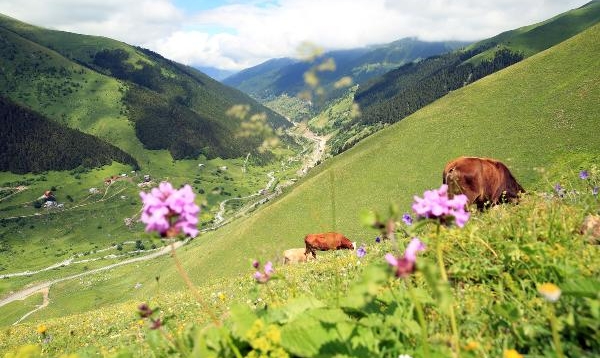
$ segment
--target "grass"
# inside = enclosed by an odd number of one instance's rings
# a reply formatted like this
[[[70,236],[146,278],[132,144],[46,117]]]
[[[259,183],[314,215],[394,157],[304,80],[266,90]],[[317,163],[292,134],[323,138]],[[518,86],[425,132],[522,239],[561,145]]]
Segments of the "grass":
[[[160,305],[163,317],[167,317],[167,328],[175,337],[189,334],[189,344],[201,345],[200,336],[184,327],[193,323],[200,328],[208,323],[207,308],[221,315],[226,328],[235,338],[246,323],[245,315],[277,326],[282,335],[280,344],[288,349],[313,349],[308,346],[298,348],[288,336],[295,325],[308,324],[317,317],[340,327],[356,322],[361,335],[348,340],[350,353],[370,348],[362,354],[395,357],[402,353],[421,356],[418,324],[414,315],[414,300],[407,290],[408,281],[394,279],[383,261],[384,253],[397,251],[393,242],[388,241],[378,244],[370,240],[364,244],[368,254],[360,260],[350,251],[321,253],[317,262],[292,266],[275,265],[278,279],[261,286],[253,282],[250,262],[242,274],[197,285],[206,305],[199,306],[189,292],[170,287],[162,275],[158,282],[149,276],[140,289],[130,289],[135,282],[127,271],[116,270],[121,280],[113,281],[114,273],[93,275],[74,285],[52,287],[51,300],[63,300],[70,295],[76,295],[81,305],[102,305],[102,297],[85,294],[85,286],[96,285],[108,292],[133,292],[125,303],[105,306],[100,310],[85,310],[75,315],[82,306],[75,306],[72,311],[55,311],[56,318],[36,318],[47,327],[52,339],[42,344],[34,322],[23,324],[0,331],[0,350],[10,350],[19,345],[39,342],[47,355],[77,351],[84,356],[95,354],[110,356],[119,351],[130,351],[136,356],[162,355],[152,331],[135,316],[138,302],[149,302],[152,308]],[[443,312],[443,304],[430,281],[430,275],[437,275],[434,246],[442,245],[445,264],[450,278],[450,292],[443,293],[454,303],[464,357],[500,356],[504,350],[513,349],[531,355],[551,355],[554,350],[546,313],[547,305],[536,290],[536,285],[551,281],[563,289],[563,296],[555,305],[557,318],[561,325],[560,338],[564,347],[577,356],[595,356],[600,348],[589,339],[600,333],[600,329],[590,310],[598,299],[585,299],[580,295],[599,283],[600,267],[596,259],[598,247],[587,243],[586,238],[574,233],[587,213],[598,208],[598,199],[592,196],[579,179],[571,178],[569,185],[580,192],[560,199],[555,193],[531,193],[517,206],[504,206],[482,213],[475,213],[464,229],[444,228],[438,236],[431,227],[417,230],[429,246],[419,257],[419,271],[409,281],[419,302],[425,305],[428,335],[427,341],[433,357],[450,355],[447,344],[451,337],[449,323]],[[343,343],[324,330],[329,347],[317,345],[317,352],[344,352]],[[376,335],[364,331],[367,317],[379,326]],[[165,269],[174,263],[166,257],[156,264],[158,269]],[[572,332],[579,332],[578,338],[588,337],[585,343],[573,340]],[[250,313],[241,314],[240,306],[255,307]],[[409,240],[399,235],[400,251]],[[577,294],[573,289],[575,282],[581,285]],[[389,333],[396,337],[391,342],[385,338]],[[600,174],[597,169],[592,171],[595,179]],[[338,313],[346,318],[338,322]],[[372,303],[381,308],[373,311]]]

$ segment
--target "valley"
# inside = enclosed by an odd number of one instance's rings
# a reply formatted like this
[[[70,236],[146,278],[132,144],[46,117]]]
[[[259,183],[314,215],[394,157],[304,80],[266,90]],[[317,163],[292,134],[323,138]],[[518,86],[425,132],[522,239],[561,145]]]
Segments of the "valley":
[[[0,15],[0,77],[8,79],[0,84],[5,129],[0,180],[0,354],[40,357],[70,354],[81,357],[329,357],[592,357],[600,355],[600,270],[598,237],[581,225],[600,217],[600,138],[597,134],[600,91],[600,1],[596,0],[565,13],[473,43],[404,39],[386,45],[325,53],[310,64],[283,58],[242,71],[228,79],[240,90],[223,85],[191,67],[175,62],[149,50],[109,39],[40,28]],[[460,156],[492,157],[503,162],[525,190],[516,204],[504,204],[485,210],[460,205],[461,223],[449,209],[453,201],[440,185],[444,164]],[[156,232],[147,232],[140,218],[143,208],[140,191],[148,191],[167,180],[176,190],[189,183],[193,194],[155,212],[175,233],[183,212],[198,207],[198,236],[169,241]],[[319,251],[315,261],[284,265],[283,251],[303,247],[306,235],[337,231],[361,249]],[[157,208],[176,195],[172,193],[154,198]],[[417,201],[432,206],[424,215],[414,208]]]

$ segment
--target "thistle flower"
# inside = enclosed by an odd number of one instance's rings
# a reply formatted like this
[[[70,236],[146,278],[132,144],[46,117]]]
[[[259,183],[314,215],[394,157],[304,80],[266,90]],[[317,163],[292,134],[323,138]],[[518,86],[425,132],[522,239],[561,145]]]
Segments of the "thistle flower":
[[[265,283],[269,281],[274,272],[274,270],[272,266],[272,261],[271,263],[270,261],[265,264],[264,268],[264,272],[256,271],[253,276],[257,282],[261,283]],[[254,267],[257,268],[258,270],[258,267]]]
[[[188,184],[176,191],[169,182],[161,182],[158,188],[153,188],[150,193],[140,192],[143,203],[141,219],[146,225],[145,232],[157,231],[162,236],[174,237],[181,232],[191,237],[195,237],[198,233],[197,225],[198,221],[197,215],[201,211],[194,201],[195,195]]]
[[[587,170],[584,170],[580,171],[579,175],[580,179],[585,180],[589,178],[589,174]]]
[[[551,302],[555,302],[560,298],[561,292],[560,288],[554,284],[550,283],[544,283],[538,287],[538,291],[547,301]]]
[[[356,254],[358,258],[361,258],[365,256],[367,252],[363,244],[362,246],[357,249]]]
[[[439,219],[441,223],[446,223],[453,218],[457,226],[463,227],[470,217],[470,213],[466,209],[468,198],[463,194],[456,195],[451,199],[448,198],[448,186],[444,183],[438,190],[429,190],[424,192],[424,198],[414,196],[414,202],[412,206],[413,211],[420,217],[425,218],[434,218]]]
[[[414,272],[415,268],[416,256],[419,251],[424,251],[426,247],[418,238],[413,238],[406,248],[405,252],[403,257],[396,257],[392,254],[389,253],[385,255],[385,259],[391,266],[395,267],[396,272],[394,273],[398,277],[406,277],[410,274]]]
[[[402,221],[408,226],[412,225],[413,221],[412,217],[407,213],[404,213],[402,217]]]
[[[153,310],[145,303],[143,303],[138,306],[138,314],[139,314],[141,318],[146,318],[150,317],[153,313]]]

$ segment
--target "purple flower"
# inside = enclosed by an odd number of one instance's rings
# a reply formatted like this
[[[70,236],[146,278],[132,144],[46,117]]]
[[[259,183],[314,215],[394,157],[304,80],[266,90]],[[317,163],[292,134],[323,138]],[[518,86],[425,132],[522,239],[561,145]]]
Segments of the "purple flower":
[[[402,221],[408,226],[412,225],[413,221],[412,217],[407,213],[404,213],[402,217]]]
[[[592,189],[592,195],[597,196],[599,192],[599,188],[600,187],[596,186]]]
[[[579,174],[580,179],[585,180],[589,178],[589,174],[587,170],[582,170]]]
[[[274,270],[272,266],[272,261],[271,263],[270,261],[265,264],[264,268],[264,272],[256,271],[253,276],[257,282],[261,283],[265,283],[269,281],[274,272]],[[257,268],[259,267],[254,267]]]
[[[258,260],[254,260],[252,264],[253,267],[257,269],[259,269],[257,268],[261,265],[260,264]]]
[[[147,232],[155,231],[159,232],[162,236],[174,237],[181,232],[191,237],[195,237],[198,233],[197,225],[198,221],[199,207],[194,203],[195,195],[190,186],[186,185],[179,190],[175,190],[169,182],[161,182],[158,188],[153,188],[150,193],[140,192],[143,203],[141,221],[145,223]]]
[[[554,187],[555,192],[561,197],[565,196],[564,195],[564,190],[560,183],[557,183]]]
[[[420,217],[427,218],[435,218],[440,219],[444,224],[450,218],[454,218],[456,225],[462,228],[470,217],[470,213],[466,209],[468,198],[462,194],[456,195],[451,199],[448,198],[448,186],[444,184],[438,189],[425,191],[423,199],[414,195],[414,202],[412,206],[413,211]]]
[[[362,246],[357,249],[356,253],[359,258],[361,258],[365,256],[367,252],[363,244]]]
[[[378,235],[375,239],[376,244],[377,243],[380,243],[381,241],[381,239]]]
[[[385,255],[385,258],[388,263],[396,269],[395,275],[398,277],[406,277],[410,274],[414,272],[415,268],[416,256],[419,251],[424,251],[426,247],[418,238],[413,238],[406,248],[405,252],[403,257],[396,257],[392,254],[389,253]]]
[[[138,314],[139,314],[141,318],[145,318],[149,317],[153,314],[153,310],[145,303],[143,303],[138,306]]]

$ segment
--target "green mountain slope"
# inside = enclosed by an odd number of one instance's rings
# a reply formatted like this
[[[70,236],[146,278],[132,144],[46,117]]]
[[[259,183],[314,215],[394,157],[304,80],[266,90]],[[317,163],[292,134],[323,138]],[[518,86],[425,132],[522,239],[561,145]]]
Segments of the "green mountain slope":
[[[377,123],[393,123],[401,119],[450,92],[508,66],[560,42],[599,22],[600,18],[600,1],[593,1],[580,8],[569,11],[541,23],[510,31],[472,45],[463,50],[440,56],[430,58],[417,64],[409,64],[387,73],[363,86],[356,92],[355,99],[362,111],[362,116],[353,124],[366,125]]]
[[[0,171],[9,171],[22,174],[30,172],[38,173],[52,169],[59,170],[70,170],[79,166],[94,167],[110,164],[114,160],[137,168],[138,164],[130,155],[115,147],[97,138],[60,125],[43,117],[36,113],[21,107],[10,101],[0,97],[0,126],[2,130],[0,134]]]
[[[43,29],[0,15],[0,93],[18,103],[34,110],[57,122],[104,139],[131,154],[140,162],[148,161],[146,149],[168,149],[175,159],[197,157],[200,153],[210,158],[215,157],[231,158],[253,151],[265,139],[260,136],[249,138],[234,135],[240,128],[241,120],[226,115],[227,110],[236,105],[248,105],[250,114],[265,112],[270,125],[276,128],[290,125],[284,118],[256,102],[241,92],[223,85],[193,68],[176,63],[150,51],[105,38]]]
[[[566,168],[587,168],[600,161],[600,138],[597,134],[600,88],[597,70],[600,66],[600,25],[596,25],[571,39],[454,92],[403,120],[371,136],[344,153],[324,163],[281,197],[248,216],[215,231],[202,234],[178,253],[195,284],[202,286],[211,283],[217,292],[222,278],[249,274],[252,258],[279,260],[284,249],[303,246],[303,238],[307,233],[336,230],[359,242],[372,242],[376,232],[361,226],[359,218],[361,210],[370,209],[385,212],[391,202],[397,203],[401,211],[408,211],[414,195],[421,195],[424,190],[440,187],[442,167],[448,160],[461,155],[491,156],[504,161],[522,185],[530,192],[536,189],[552,190],[556,177],[546,178],[545,172],[559,173]],[[116,269],[108,276],[104,274],[88,287],[76,282],[63,282],[54,286],[54,304],[39,313],[38,318],[58,316],[95,309],[100,305],[129,300],[140,300],[156,294],[155,277],[160,277],[161,292],[180,289],[182,283],[169,258]],[[145,284],[139,291],[130,290],[138,281]],[[104,287],[110,287],[115,296],[105,293]],[[564,172],[574,178],[574,172]]]
[[[303,246],[303,237],[308,233],[335,229],[360,242],[370,242],[374,234],[359,224],[359,212],[364,209],[386,210],[390,202],[398,203],[402,209],[408,211],[412,196],[440,185],[443,166],[448,160],[461,155],[488,156],[504,161],[527,190],[553,187],[544,178],[544,169],[561,168],[568,161],[570,169],[600,161],[600,138],[597,134],[600,91],[598,72],[600,68],[600,24],[550,49],[454,92],[400,122],[371,136],[344,153],[326,162],[285,196],[246,219],[197,239],[198,248],[185,253],[190,268],[199,278],[212,277],[238,272],[247,268],[249,257],[275,258],[283,249]]]

